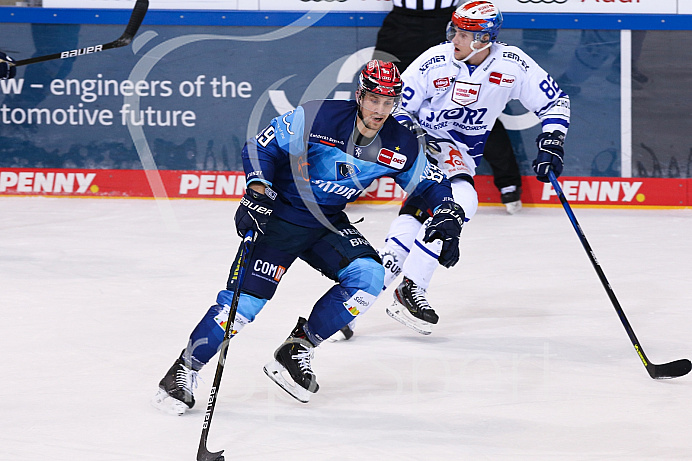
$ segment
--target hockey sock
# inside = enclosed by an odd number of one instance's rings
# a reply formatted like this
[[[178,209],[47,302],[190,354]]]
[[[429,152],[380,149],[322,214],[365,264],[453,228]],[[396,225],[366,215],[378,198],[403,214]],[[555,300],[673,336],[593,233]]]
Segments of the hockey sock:
[[[399,216],[392,222],[383,248],[377,251],[381,257],[385,273],[382,291],[384,291],[397,277],[400,274],[405,261],[408,257],[416,235],[423,225],[415,218],[410,215],[404,214]]]
[[[437,240],[427,243],[422,242],[425,234],[425,227],[422,227],[416,237],[410,253],[403,266],[403,275],[415,282],[421,288],[426,290],[430,283],[433,274],[439,265],[438,260],[442,245],[442,241]]]
[[[338,273],[340,283],[334,286],[321,297],[313,307],[312,312],[304,329],[313,344],[318,345],[325,339],[330,337],[350,322],[358,315],[364,313],[376,299],[383,285],[384,271],[381,265],[372,259],[368,258],[361,258],[352,262]]]
[[[233,292],[226,290],[222,290],[217,297],[217,304],[211,306],[205,315],[192,332],[184,356],[189,357],[193,367],[200,367],[209,362],[218,351],[223,341],[227,321],[229,317],[231,300]],[[267,301],[241,292],[231,337],[235,336],[246,324],[251,323]]]

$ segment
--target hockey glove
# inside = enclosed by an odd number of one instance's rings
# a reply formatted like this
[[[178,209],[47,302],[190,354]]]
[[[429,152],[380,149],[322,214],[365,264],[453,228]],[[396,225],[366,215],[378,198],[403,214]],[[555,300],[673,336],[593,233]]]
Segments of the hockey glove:
[[[548,170],[552,169],[556,177],[559,177],[563,170],[563,162],[564,152],[563,147],[565,134],[557,130],[550,133],[541,133],[536,140],[538,148],[537,158],[533,162],[533,168],[539,181],[547,183],[550,182],[548,178]]]
[[[442,247],[438,262],[443,266],[447,268],[454,266],[459,260],[460,256],[459,249],[459,241],[460,235],[465,218],[465,214],[461,206],[453,202],[446,202],[436,208],[432,218],[426,229],[423,241],[427,243],[437,239],[442,240]]]
[[[241,198],[240,205],[235,215],[235,222],[237,230],[239,236],[244,237],[249,230],[254,230],[257,239],[264,234],[266,227],[273,210],[276,193],[271,189],[267,187],[264,194],[247,187],[245,195]]]
[[[421,127],[417,120],[407,112],[403,110],[399,110],[394,114],[394,118],[402,125],[409,129],[416,137],[420,139],[425,137],[427,133],[425,129]]]
[[[16,66],[8,64],[15,61],[4,53],[0,51],[0,80],[10,78],[14,78],[16,74]]]

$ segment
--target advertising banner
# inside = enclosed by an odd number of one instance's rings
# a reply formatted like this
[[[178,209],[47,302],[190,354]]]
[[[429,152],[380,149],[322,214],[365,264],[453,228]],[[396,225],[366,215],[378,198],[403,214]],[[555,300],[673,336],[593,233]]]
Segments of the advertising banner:
[[[245,192],[245,178],[243,172],[193,171],[159,170],[155,171],[129,170],[49,169],[11,168],[0,170],[0,196],[58,196],[83,197],[240,199]],[[568,201],[575,205],[658,208],[692,206],[689,179],[635,178],[591,178],[561,177],[559,181]],[[391,178],[385,177],[374,181],[358,199],[358,203],[401,203],[405,197],[405,193]],[[547,205],[560,203],[551,185],[537,181],[533,176],[523,177],[522,203],[527,204]],[[481,175],[476,177],[475,183],[480,203],[499,203],[499,193],[493,184],[492,176]]]
[[[504,12],[539,13],[600,13],[623,14],[692,14],[692,7],[689,0],[494,0],[495,4]],[[197,10],[252,10],[275,11],[300,11],[321,10],[366,12],[389,11],[393,8],[391,0],[198,0],[193,2],[181,0],[158,0],[150,5],[152,9]],[[90,0],[88,8],[132,8],[135,0]],[[43,6],[51,8],[85,8],[85,2],[78,0],[43,0]]]
[[[308,13],[300,26],[271,27],[249,26],[143,26],[131,46],[99,53],[19,67],[16,79],[0,81],[0,167],[230,171],[241,170],[240,152],[246,140],[261,131],[271,119],[310,99],[353,99],[359,70],[372,56],[378,27],[311,26],[320,16]],[[619,31],[541,30],[505,30],[501,32],[501,39],[528,51],[555,79],[570,96],[574,118],[568,135],[566,173],[575,176],[618,176],[620,148]],[[122,25],[76,25],[4,23],[3,31],[13,37],[13,55],[16,60],[109,41],[122,33]],[[542,131],[538,119],[519,104],[511,103],[503,115],[522,174],[531,175],[531,163],[536,154],[535,138]],[[476,173],[489,174],[489,168],[482,163]]]
[[[678,1],[684,4],[685,0],[492,0],[503,12],[539,13],[600,13],[623,14],[676,14]]]
[[[155,0],[150,2],[150,9],[165,10],[259,10],[259,0],[198,0],[192,1],[170,0]],[[46,8],[85,8],[85,7],[97,9],[132,9],[136,0],[89,0],[88,5],[84,1],[76,0],[43,0],[42,5]]]
[[[193,1],[177,0],[157,0],[149,5],[151,9],[182,10],[252,10],[275,11],[343,11],[368,12],[386,12],[392,9],[392,0],[197,0]],[[131,9],[134,5],[134,0],[89,0],[88,8],[127,8]],[[43,6],[50,8],[85,8],[84,2],[79,0],[43,0]]]
[[[349,11],[361,12],[384,11],[389,11],[393,8],[391,0],[259,0],[259,10],[277,10],[301,11],[312,10]]]

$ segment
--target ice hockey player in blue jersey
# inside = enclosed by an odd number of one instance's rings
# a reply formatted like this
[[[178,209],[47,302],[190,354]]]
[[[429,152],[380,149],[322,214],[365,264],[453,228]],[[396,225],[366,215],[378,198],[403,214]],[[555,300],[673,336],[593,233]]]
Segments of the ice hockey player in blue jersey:
[[[286,340],[276,349],[273,360],[265,365],[264,371],[276,383],[301,402],[307,402],[319,388],[310,364],[315,348],[369,308],[382,289],[384,272],[378,253],[350,222],[344,211],[346,204],[355,200],[377,177],[390,176],[405,190],[422,198],[434,213],[425,240],[442,240],[443,250],[456,251],[464,217],[463,209],[453,201],[450,183],[438,168],[428,162],[416,137],[405,127],[389,116],[399,103],[403,84],[396,66],[389,62],[372,60],[361,71],[355,100],[328,100],[307,102],[294,110],[273,119],[268,126],[244,145],[243,158],[247,189],[235,216],[237,231],[241,237],[251,229],[258,235],[251,252],[235,318],[233,336],[253,321],[273,295],[283,275],[298,257],[336,283],[314,305],[308,319],[300,318]],[[173,414],[182,414],[195,403],[193,392],[197,373],[219,351],[235,286],[235,278],[230,275],[226,288],[218,293],[216,301],[191,333],[187,345],[160,383],[158,392],[152,402],[156,407]]]

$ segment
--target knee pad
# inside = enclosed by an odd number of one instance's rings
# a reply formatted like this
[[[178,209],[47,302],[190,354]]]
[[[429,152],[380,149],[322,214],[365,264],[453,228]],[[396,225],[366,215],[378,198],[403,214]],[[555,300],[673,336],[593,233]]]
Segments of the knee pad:
[[[351,262],[348,266],[337,273],[339,284],[351,294],[355,291],[361,290],[372,295],[378,295],[381,290],[384,279],[384,269],[380,263],[370,258],[360,258]]]

